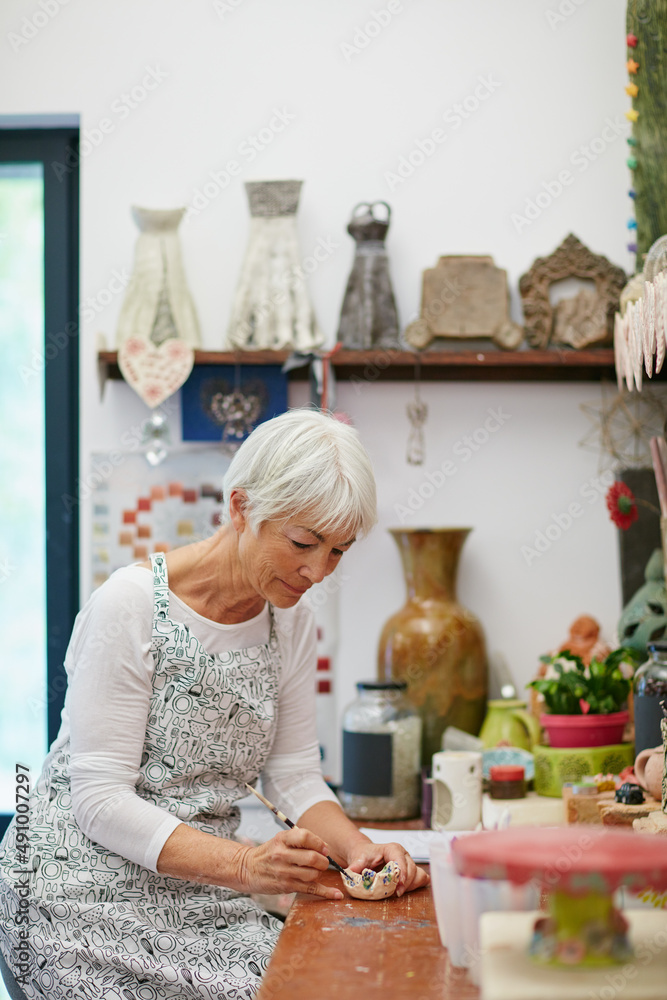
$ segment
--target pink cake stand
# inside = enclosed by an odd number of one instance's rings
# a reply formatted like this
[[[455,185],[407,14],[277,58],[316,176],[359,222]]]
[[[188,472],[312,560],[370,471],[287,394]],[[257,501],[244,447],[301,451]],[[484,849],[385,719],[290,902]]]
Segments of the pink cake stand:
[[[468,877],[507,880],[521,884],[534,880],[548,894],[550,915],[537,919],[528,953],[537,961],[550,964],[594,966],[624,962],[633,956],[627,935],[628,922],[613,904],[613,892],[621,886],[636,892],[648,888],[658,891],[667,890],[667,844],[663,838],[625,831],[597,830],[590,827],[575,826],[566,828],[520,828],[485,832],[458,839],[452,845],[453,862],[457,872]]]

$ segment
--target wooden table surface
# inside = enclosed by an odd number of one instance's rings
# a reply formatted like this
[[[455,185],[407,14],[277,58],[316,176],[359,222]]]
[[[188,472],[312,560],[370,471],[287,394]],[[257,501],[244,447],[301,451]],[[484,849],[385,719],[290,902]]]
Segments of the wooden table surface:
[[[480,992],[470,981],[465,970],[453,968],[439,939],[431,886],[401,896],[393,896],[381,901],[358,900],[347,896],[342,900],[327,900],[299,893],[290,910],[256,1000],[328,1000],[332,998],[355,998],[393,1000],[477,1000]],[[326,883],[340,887],[340,875],[331,869],[322,878]]]

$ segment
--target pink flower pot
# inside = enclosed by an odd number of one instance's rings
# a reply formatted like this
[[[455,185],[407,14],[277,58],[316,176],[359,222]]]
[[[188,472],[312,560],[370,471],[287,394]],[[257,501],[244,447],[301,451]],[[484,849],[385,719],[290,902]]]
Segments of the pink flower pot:
[[[604,715],[566,715],[544,714],[540,715],[540,722],[548,735],[550,747],[567,748],[578,748],[598,746],[607,746],[621,743],[624,729],[629,717],[629,712],[624,710]]]

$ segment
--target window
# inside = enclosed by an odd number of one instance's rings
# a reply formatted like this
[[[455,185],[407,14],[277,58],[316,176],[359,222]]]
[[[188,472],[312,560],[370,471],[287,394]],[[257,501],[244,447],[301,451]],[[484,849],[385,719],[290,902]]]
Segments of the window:
[[[78,604],[78,507],[64,504],[62,497],[75,495],[78,458],[78,127],[15,128],[0,118],[0,626],[2,637],[0,668],[3,695],[0,704],[0,830],[4,830],[13,812],[15,762],[28,763],[35,781],[47,748],[58,732],[65,688],[64,655]]]

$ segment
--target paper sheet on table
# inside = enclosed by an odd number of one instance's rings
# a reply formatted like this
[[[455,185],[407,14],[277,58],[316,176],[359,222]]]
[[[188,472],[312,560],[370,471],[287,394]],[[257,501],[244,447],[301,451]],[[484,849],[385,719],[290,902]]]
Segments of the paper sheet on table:
[[[429,863],[430,855],[430,845],[434,842],[450,842],[456,838],[467,835],[473,831],[445,831],[385,829],[368,828],[362,827],[360,832],[366,835],[374,843],[382,843],[393,842],[400,843],[408,852],[413,860],[418,863]]]

